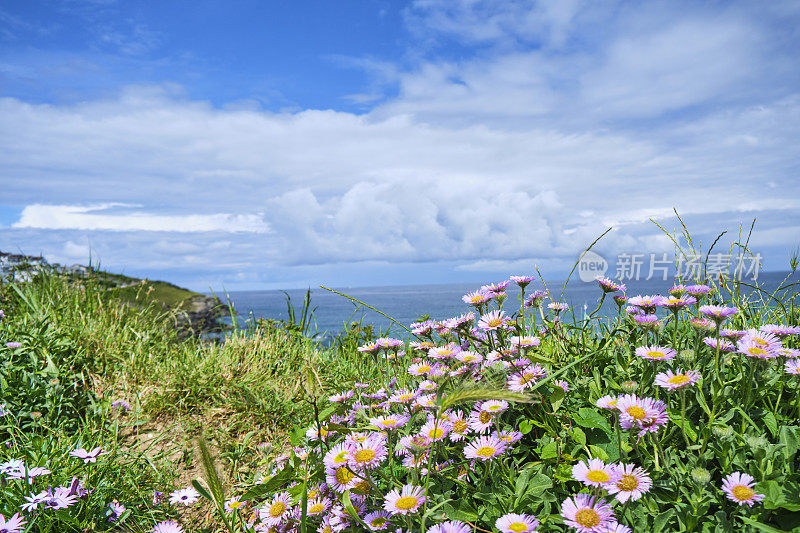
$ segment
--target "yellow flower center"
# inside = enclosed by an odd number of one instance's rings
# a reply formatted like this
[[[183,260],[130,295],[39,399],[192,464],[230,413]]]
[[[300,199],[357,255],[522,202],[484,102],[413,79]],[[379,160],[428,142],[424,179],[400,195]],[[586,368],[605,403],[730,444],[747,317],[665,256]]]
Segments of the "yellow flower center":
[[[409,510],[417,506],[419,502],[417,498],[413,496],[403,496],[396,501],[395,505],[398,509],[405,510]]]
[[[365,495],[369,493],[369,485],[366,480],[361,480],[356,483],[352,490],[355,493],[361,495]]]
[[[758,338],[754,338],[753,341],[755,343],[760,345],[761,346],[768,346],[769,343],[762,339]]]
[[[286,509],[286,503],[278,501],[274,503],[270,506],[269,513],[270,517],[276,518],[281,517],[284,513]]]
[[[612,407],[616,408],[617,404],[618,404],[618,400],[613,400],[609,402],[608,401],[608,405]]]
[[[492,416],[489,412],[483,411],[482,410],[479,416],[479,421],[484,424],[489,422],[492,420]]]
[[[469,355],[464,357],[463,358],[464,362],[471,362],[476,360],[476,357],[471,355]]]
[[[397,424],[399,422],[395,419],[387,419],[384,421],[384,425],[387,426],[392,426]]]
[[[488,319],[487,323],[489,327],[497,327],[501,325],[502,324],[502,320],[497,318],[494,318],[489,320]]]
[[[582,526],[589,528],[599,525],[600,521],[600,517],[598,513],[592,509],[585,508],[577,511],[575,517],[575,521]]]
[[[334,463],[337,464],[341,464],[346,462],[348,457],[349,457],[349,452],[347,451],[340,451],[334,458]]]
[[[525,385],[526,384],[534,379],[534,374],[529,372],[527,372],[522,375],[519,380],[521,385]]]
[[[735,498],[740,501],[744,501],[749,499],[756,495],[754,491],[747,487],[742,485],[738,485],[731,490]]]
[[[454,423],[453,430],[454,431],[458,433],[462,433],[466,431],[468,427],[468,424],[466,420],[458,420]]]
[[[417,372],[419,374],[423,374],[430,371],[433,368],[430,366],[426,366],[428,365],[424,366],[418,367]]]
[[[631,416],[636,420],[640,420],[646,417],[646,413],[644,409],[638,406],[634,406],[627,407],[626,413]]]
[[[410,401],[413,399],[413,395],[409,394],[404,394],[399,397],[399,401],[403,402]]]
[[[516,533],[523,533],[527,531],[528,531],[528,526],[525,524],[521,522],[515,522],[510,524],[506,527],[512,531]]]
[[[636,477],[632,475],[624,474],[621,478],[616,485],[620,490],[625,491],[631,491],[636,489],[639,485],[639,481]]]
[[[440,428],[435,428],[428,432],[428,437],[433,440],[440,438],[444,435],[444,430]]]
[[[354,475],[350,470],[345,467],[340,467],[336,469],[335,478],[338,483],[342,485],[346,485],[350,483],[353,479]]]
[[[758,348],[754,347],[749,349],[750,354],[759,356],[763,356],[767,355],[767,351],[761,348]]]
[[[308,514],[317,514],[321,513],[324,509],[323,503],[319,502],[310,506],[307,511]]]
[[[388,520],[384,517],[379,517],[374,519],[370,522],[370,526],[379,528],[384,526],[387,522]]]
[[[659,351],[651,351],[647,352],[648,357],[653,358],[662,358],[666,355],[665,354]]]
[[[678,385],[682,385],[690,381],[690,379],[687,375],[679,374],[669,378],[668,382],[671,384]]]
[[[375,451],[371,449],[363,449],[358,451],[354,454],[354,458],[357,463],[366,463],[374,459],[377,455]]]
[[[483,457],[492,457],[496,452],[496,448],[492,446],[482,446],[476,450],[476,455]]]
[[[605,483],[610,480],[610,476],[605,472],[601,470],[592,470],[587,473],[587,477],[590,481],[595,482]]]
[[[496,411],[502,408],[498,405],[492,405],[487,408],[488,411]]]
[[[233,509],[237,509],[242,506],[242,502],[239,501],[235,501],[229,504],[229,507]]]

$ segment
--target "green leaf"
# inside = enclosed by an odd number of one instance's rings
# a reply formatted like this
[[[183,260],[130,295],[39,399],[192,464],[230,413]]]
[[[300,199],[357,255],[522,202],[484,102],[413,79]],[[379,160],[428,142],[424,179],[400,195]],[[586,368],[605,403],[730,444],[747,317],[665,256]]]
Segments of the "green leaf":
[[[202,497],[213,503],[216,503],[212,495],[200,481],[202,481],[198,478],[196,478],[191,481],[192,485]]]
[[[576,427],[572,429],[571,434],[572,438],[581,446],[585,445],[587,441],[585,433],[580,428]]]
[[[688,417],[683,426],[683,428],[686,433],[687,437],[693,442],[697,442],[698,436],[696,432],[692,427],[693,423]],[[680,413],[670,413],[669,415],[671,420],[677,429],[681,427],[681,417]]]
[[[557,386],[555,386],[550,395],[549,399],[551,404],[552,412],[555,413],[560,407],[565,397],[565,393],[564,390]]]
[[[351,491],[347,490],[342,496],[342,503],[347,511],[359,524],[365,528],[365,530],[370,530],[369,526],[362,520],[357,512],[353,506],[350,499],[349,492]]]
[[[790,532],[783,530],[778,529],[758,522],[746,516],[740,516],[740,519],[747,524],[764,533],[790,533]]]
[[[543,460],[556,458],[558,454],[558,445],[554,442],[552,442],[546,445],[545,445],[540,454],[540,458]]]
[[[768,411],[760,418],[769,430],[773,437],[776,437],[778,433],[778,428],[777,421],[775,415],[771,412]]]
[[[655,517],[652,532],[655,533],[659,533],[667,524],[673,515],[674,513],[674,509],[668,509]]]
[[[531,421],[526,419],[523,419],[519,424],[519,430],[523,435],[527,434],[533,429],[533,425]]]
[[[265,494],[276,491],[279,488],[293,479],[294,472],[290,466],[286,466],[283,470],[266,481],[253,487],[246,492],[241,499],[250,501],[259,498]]]
[[[573,418],[578,425],[587,428],[597,428],[602,430],[607,434],[611,434],[611,428],[606,418],[601,415],[597,410],[590,408],[584,407],[579,409],[577,414],[573,415]]]
[[[780,430],[780,438],[779,443],[785,446],[787,459],[791,460],[798,451],[797,430],[797,426],[783,426]]]
[[[608,461],[609,457],[606,451],[602,448],[598,446],[594,445],[590,445],[589,448],[593,457],[593,458],[597,458],[603,461]]]

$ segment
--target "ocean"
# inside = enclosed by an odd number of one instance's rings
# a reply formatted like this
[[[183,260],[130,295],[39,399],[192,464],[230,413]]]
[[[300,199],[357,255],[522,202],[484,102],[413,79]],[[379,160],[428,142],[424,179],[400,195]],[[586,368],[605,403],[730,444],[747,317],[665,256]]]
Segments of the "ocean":
[[[469,311],[473,308],[460,300],[463,295],[480,288],[480,284],[454,284],[343,288],[334,289],[371,306],[407,325],[426,314],[434,319],[446,319]],[[378,313],[359,305],[344,297],[318,287],[311,287],[311,307],[314,311],[311,331],[321,339],[334,337],[350,322],[360,320],[375,327],[376,331],[384,334],[405,337],[406,332]],[[306,290],[291,289],[284,292],[277,290],[235,291],[228,293],[240,320],[263,318],[284,320],[288,318],[286,299],[288,294],[298,316]],[[564,281],[545,281],[554,300],[568,303],[578,317],[585,308],[589,313],[595,309],[602,294],[596,283],[587,283],[572,279],[559,300]],[[626,281],[628,296],[641,295],[666,294],[673,282],[654,279]],[[781,286],[791,282],[789,272],[761,272],[756,283],[762,290],[771,293]],[[504,307],[510,311],[516,309],[520,288],[513,283],[508,286],[508,299]],[[611,298],[607,297],[599,314],[607,317],[617,316],[618,308]],[[538,280],[527,286],[526,295],[535,290],[545,290],[542,282]],[[800,302],[797,287],[793,287],[796,304]],[[743,287],[741,292],[752,293],[753,289]],[[545,305],[552,300],[544,300]]]

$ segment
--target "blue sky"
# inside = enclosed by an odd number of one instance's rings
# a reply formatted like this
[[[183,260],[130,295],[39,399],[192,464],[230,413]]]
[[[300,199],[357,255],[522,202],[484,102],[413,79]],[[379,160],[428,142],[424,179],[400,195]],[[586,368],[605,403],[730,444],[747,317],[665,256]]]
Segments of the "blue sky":
[[[705,249],[725,229],[717,251],[726,251],[757,218],[750,249],[762,255],[765,270],[784,270],[790,253],[800,244],[800,32],[800,6],[795,2],[643,2],[429,0],[328,2],[29,0],[0,3],[0,250],[45,254],[51,261],[85,263],[90,255],[111,270],[168,280],[197,289],[301,287],[314,284],[365,285],[489,280],[538,268],[556,278],[568,272],[581,250],[610,225],[613,229],[596,248],[612,264],[617,253],[673,253],[672,243],[649,219],[675,232],[681,229],[671,209],[676,208]]]

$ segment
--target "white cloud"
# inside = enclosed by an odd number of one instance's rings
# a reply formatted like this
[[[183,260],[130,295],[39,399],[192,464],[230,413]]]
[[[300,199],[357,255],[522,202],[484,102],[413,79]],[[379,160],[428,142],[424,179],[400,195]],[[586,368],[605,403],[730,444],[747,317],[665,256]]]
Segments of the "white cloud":
[[[151,231],[189,233],[218,231],[264,233],[270,231],[260,215],[238,215],[224,214],[202,215],[159,215],[142,211],[135,211],[128,213],[102,213],[125,204],[106,204],[90,206],[52,205],[34,204],[24,207],[19,221],[13,224],[13,228],[32,228],[58,230],[66,229],[120,231]]]

